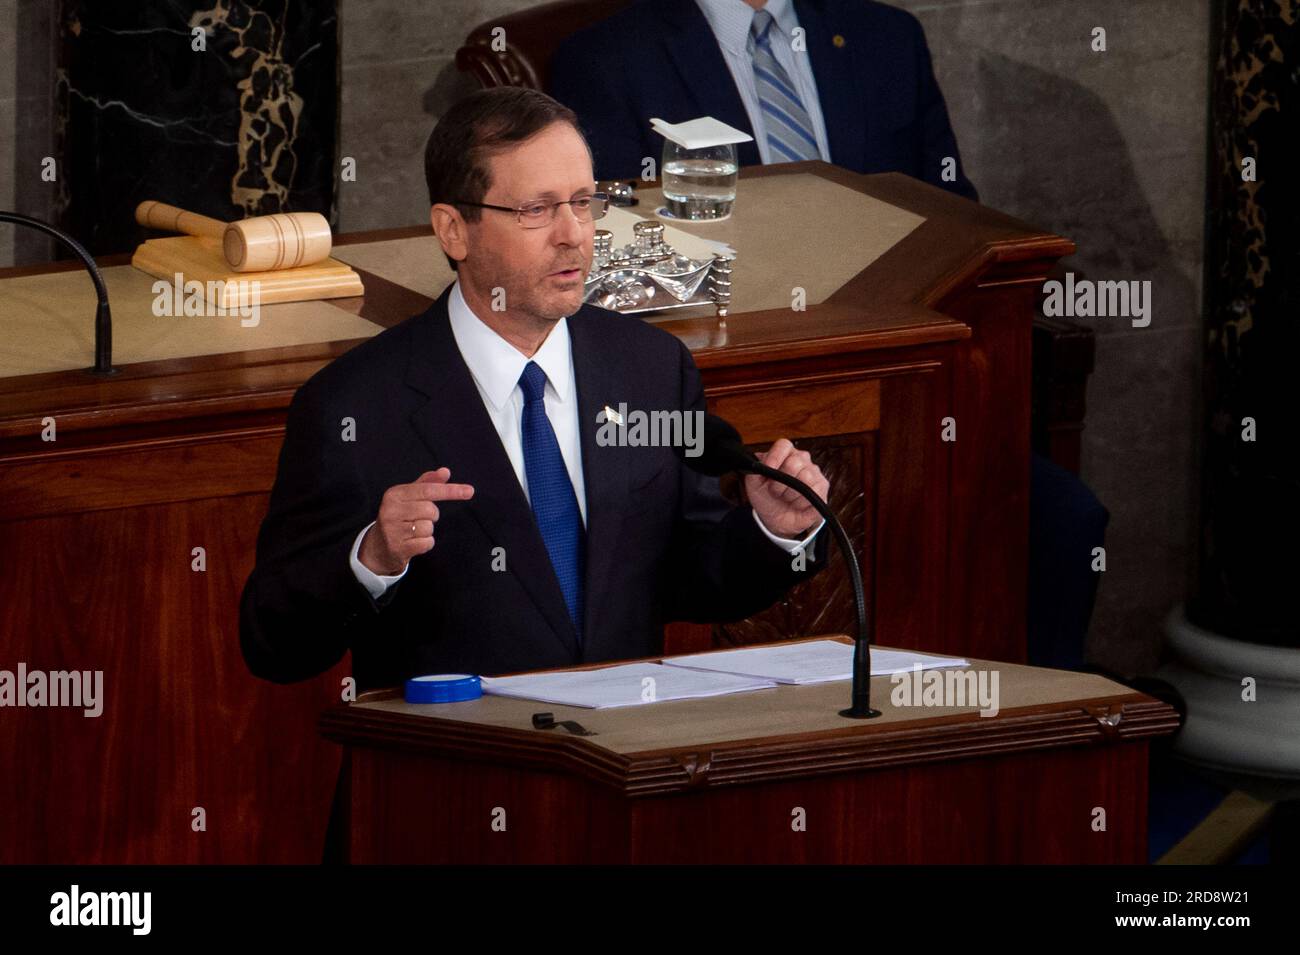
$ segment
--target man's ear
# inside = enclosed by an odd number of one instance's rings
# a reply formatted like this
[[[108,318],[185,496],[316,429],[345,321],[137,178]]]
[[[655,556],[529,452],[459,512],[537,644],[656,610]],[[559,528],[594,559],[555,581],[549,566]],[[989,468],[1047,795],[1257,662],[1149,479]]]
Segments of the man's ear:
[[[463,261],[468,255],[467,225],[460,212],[454,206],[439,203],[431,206],[431,222],[432,228],[446,255],[458,262]]]

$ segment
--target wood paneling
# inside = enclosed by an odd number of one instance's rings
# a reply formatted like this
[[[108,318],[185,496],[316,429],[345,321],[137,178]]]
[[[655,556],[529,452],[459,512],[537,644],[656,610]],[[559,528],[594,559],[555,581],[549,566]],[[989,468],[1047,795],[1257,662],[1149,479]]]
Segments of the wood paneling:
[[[269,493],[275,477],[275,467],[283,437],[283,426],[258,433],[220,434],[121,444],[96,449],[67,449],[55,444],[47,454],[14,455],[4,469],[5,495],[0,501],[0,521],[109,509],[203,500],[258,492]]]
[[[743,390],[732,389],[726,393],[711,395],[711,411],[731,422],[749,445],[770,444],[782,437],[792,440],[850,432],[874,432],[880,425],[880,386],[877,380],[827,382],[821,385],[781,386],[761,382]]]
[[[96,718],[65,708],[6,708],[0,721],[0,751],[6,755],[0,787],[0,863],[159,863],[318,862],[340,754],[315,734],[319,710],[339,700],[345,666],[317,680],[290,687],[271,686],[250,676],[240,654],[235,612],[267,497],[255,494],[162,504],[142,503],[126,489],[116,508],[0,522],[0,551],[6,558],[0,581],[5,669],[103,670],[103,713]],[[136,484],[146,502],[152,473],[144,466]],[[206,571],[192,570],[194,547],[205,548]],[[193,831],[196,807],[206,812],[206,831]]]
[[[594,862],[683,863],[1142,863],[1146,852],[1147,739],[1172,732],[1179,722],[1171,707],[1134,693],[1103,702],[1004,714],[992,720],[949,718],[874,732],[857,723],[838,733],[711,746],[702,750],[615,756],[578,738],[337,706],[321,719],[326,734],[349,745],[353,863]],[[1121,734],[1091,710],[1121,713]],[[1092,828],[1098,806],[1106,811],[1106,831]],[[795,809],[805,812],[806,830],[791,829]]]

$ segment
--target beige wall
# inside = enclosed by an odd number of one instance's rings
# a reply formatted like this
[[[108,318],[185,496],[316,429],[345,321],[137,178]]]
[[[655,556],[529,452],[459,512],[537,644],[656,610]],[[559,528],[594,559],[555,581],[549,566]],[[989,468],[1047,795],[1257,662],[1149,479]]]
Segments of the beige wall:
[[[458,72],[454,64],[454,54],[472,28],[495,17],[537,5],[533,0],[439,0],[435,3],[413,3],[408,0],[377,0],[361,4],[344,0],[342,7],[342,96],[340,156],[356,158],[358,181],[341,186],[339,200],[340,223],[344,229],[355,230],[426,222],[428,211],[423,172],[423,147],[436,118],[454,101],[477,85]]]
[[[1196,527],[1195,438],[1199,431],[1199,379],[1209,28],[1208,4],[1184,0],[898,0],[922,19],[968,170],[985,203],[1074,239],[1080,251],[1067,264],[1093,278],[1152,281],[1152,324],[1140,329],[1121,319],[1086,319],[1097,332],[1097,368],[1090,381],[1082,474],[1111,512],[1107,541],[1108,568],[1102,579],[1090,639],[1095,658],[1125,671],[1148,668],[1155,661],[1163,616],[1189,589]],[[1091,30],[1105,28],[1108,52],[1090,51]]]
[[[59,0],[0,0],[0,208],[52,220],[58,185],[41,179],[42,158],[53,155],[53,65]],[[0,265],[41,263],[53,257],[54,240],[33,231],[7,224],[0,226]]]

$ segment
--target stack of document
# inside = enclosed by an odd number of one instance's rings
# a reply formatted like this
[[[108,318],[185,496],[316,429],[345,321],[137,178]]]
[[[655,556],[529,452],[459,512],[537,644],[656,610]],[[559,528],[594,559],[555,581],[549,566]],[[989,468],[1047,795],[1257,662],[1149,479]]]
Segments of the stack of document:
[[[664,665],[767,679],[782,684],[809,684],[852,679],[853,646],[836,641],[823,640],[772,646],[757,646],[744,649],[666,658]],[[966,659],[943,657],[914,652],[871,648],[871,676],[878,676],[910,671],[919,666],[922,670],[970,665]]]
[[[481,680],[484,693],[565,705],[592,708],[610,708],[676,700],[701,698],[775,687],[777,683],[771,680],[713,672],[668,667],[653,663],[637,663],[591,670],[530,674]]]
[[[798,685],[848,680],[852,677],[853,646],[827,640],[666,658],[662,663],[637,663],[591,670],[543,673],[481,679],[484,693],[583,708],[612,708],[678,700],[702,698],[776,687],[780,684]],[[929,669],[970,665],[965,659],[872,648],[872,676]]]

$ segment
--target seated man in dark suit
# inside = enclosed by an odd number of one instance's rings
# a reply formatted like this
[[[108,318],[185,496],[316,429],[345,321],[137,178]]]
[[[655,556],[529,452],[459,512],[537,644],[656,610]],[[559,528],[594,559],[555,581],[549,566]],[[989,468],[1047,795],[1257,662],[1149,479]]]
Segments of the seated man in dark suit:
[[[414,675],[443,672],[487,674],[653,655],[661,651],[664,622],[736,620],[758,612],[825,565],[826,537],[812,507],[779,484],[751,476],[744,479],[749,505],[732,507],[716,482],[686,468],[671,446],[631,446],[599,439],[610,408],[678,415],[689,455],[690,415],[702,415],[705,405],[699,372],[682,342],[655,326],[581,303],[593,249],[594,219],[603,213],[587,148],[571,111],[536,90],[500,88],[475,93],[445,113],[429,139],[425,160],[433,229],[458,278],[429,309],[352,349],[307,381],[292,399],[276,481],[241,604],[241,647],[253,674],[284,683],[325,672],[350,650],[358,688],[392,685]],[[763,455],[764,463],[798,477],[826,499],[829,483],[807,454],[782,438]]]
[[[674,123],[709,115],[754,136],[755,141],[738,146],[741,165],[820,159],[859,173],[898,171],[975,200],[977,192],[964,174],[942,94],[935,79],[923,30],[912,14],[867,0],[642,0],[564,41],[551,63],[551,94],[577,112],[592,148],[598,179],[640,177],[646,156],[659,163],[664,140],[649,127],[652,116]]]

